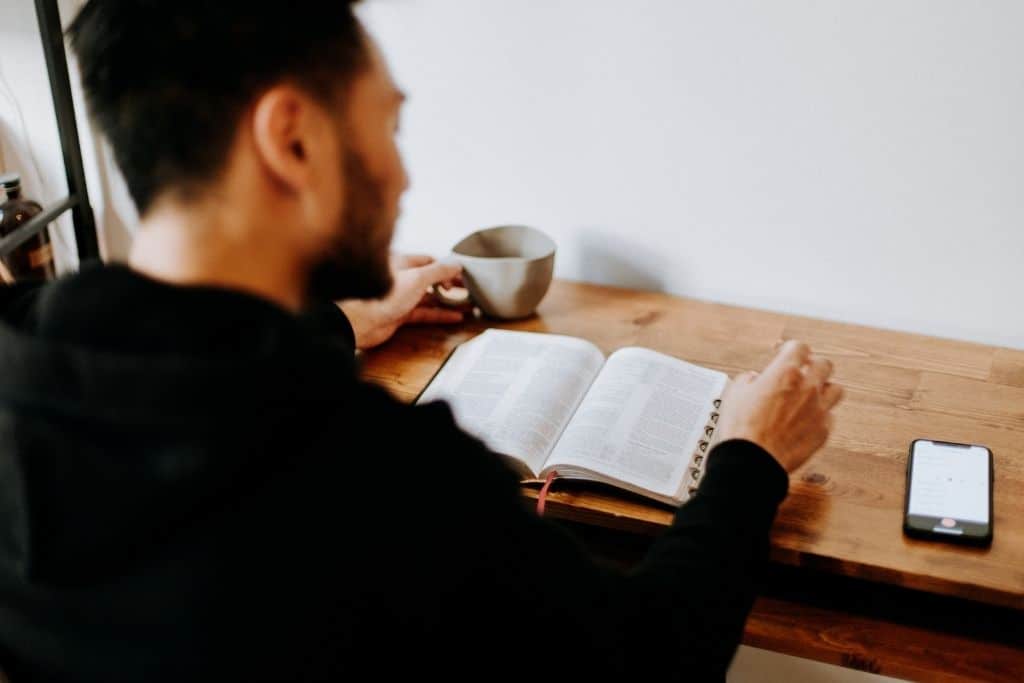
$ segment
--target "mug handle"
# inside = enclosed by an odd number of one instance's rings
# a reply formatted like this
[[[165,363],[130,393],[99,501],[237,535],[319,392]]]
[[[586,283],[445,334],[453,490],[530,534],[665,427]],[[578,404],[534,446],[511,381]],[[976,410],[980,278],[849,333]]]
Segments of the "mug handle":
[[[435,283],[429,287],[429,292],[434,301],[443,306],[448,308],[468,310],[473,308],[474,304],[471,297],[467,291],[466,297],[453,297],[446,293],[439,283]]]

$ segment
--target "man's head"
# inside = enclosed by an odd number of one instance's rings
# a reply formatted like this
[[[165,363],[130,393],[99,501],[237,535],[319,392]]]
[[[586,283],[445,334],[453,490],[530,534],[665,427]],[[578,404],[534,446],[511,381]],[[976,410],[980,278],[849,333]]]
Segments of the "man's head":
[[[283,4],[203,0],[90,0],[69,29],[91,114],[109,141],[141,216],[168,208],[223,207],[246,220],[247,238],[293,256],[314,294],[334,297],[383,295],[391,285],[387,257],[399,199],[408,182],[394,140],[401,98],[380,55],[352,12],[354,2],[301,0]]]

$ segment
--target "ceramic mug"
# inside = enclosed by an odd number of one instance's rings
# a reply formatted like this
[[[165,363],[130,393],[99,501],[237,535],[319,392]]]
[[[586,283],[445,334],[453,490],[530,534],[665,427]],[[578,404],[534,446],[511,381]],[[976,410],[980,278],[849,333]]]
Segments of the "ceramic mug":
[[[527,226],[509,225],[477,230],[453,246],[451,258],[462,265],[462,277],[469,294],[469,299],[487,315],[495,318],[512,319],[527,317],[532,314],[549,289],[553,275],[556,246],[551,238],[539,230]],[[443,303],[452,306],[466,306],[467,300],[453,298],[436,286],[432,289],[435,297]]]

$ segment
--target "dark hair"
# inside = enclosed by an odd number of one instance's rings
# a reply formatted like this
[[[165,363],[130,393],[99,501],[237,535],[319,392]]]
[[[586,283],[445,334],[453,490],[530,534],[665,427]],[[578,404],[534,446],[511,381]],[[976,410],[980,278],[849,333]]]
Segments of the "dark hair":
[[[78,59],[89,112],[109,142],[139,211],[144,213],[159,194],[169,189],[184,191],[215,177],[223,167],[241,115],[261,92],[279,82],[292,82],[328,104],[340,97],[344,87],[368,63],[365,37],[352,7],[358,0],[294,0],[273,3],[225,0],[90,0],[67,30]]]

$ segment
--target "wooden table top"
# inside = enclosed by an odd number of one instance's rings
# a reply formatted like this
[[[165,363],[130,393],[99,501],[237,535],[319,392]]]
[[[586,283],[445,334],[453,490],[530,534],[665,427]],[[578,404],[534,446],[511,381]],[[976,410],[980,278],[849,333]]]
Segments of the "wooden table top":
[[[790,495],[781,507],[772,534],[772,558],[778,562],[1024,610],[1024,352],[691,300],[666,295],[557,280],[533,318],[508,324],[479,320],[456,328],[404,327],[390,343],[363,355],[363,376],[404,400],[413,401],[454,347],[490,326],[570,335],[589,339],[608,353],[624,346],[647,347],[732,374],[765,366],[779,340],[800,339],[835,363],[835,379],[846,388],[846,399],[837,409],[835,431],[823,451],[791,476]],[[902,533],[906,463],[910,442],[917,438],[984,444],[993,450],[995,464],[994,541],[988,550],[908,539]],[[623,493],[581,484],[559,482],[547,501],[547,513],[611,528],[650,534],[670,523],[671,509]]]

